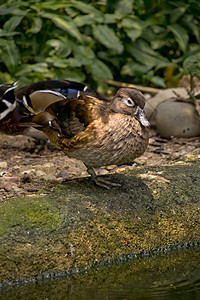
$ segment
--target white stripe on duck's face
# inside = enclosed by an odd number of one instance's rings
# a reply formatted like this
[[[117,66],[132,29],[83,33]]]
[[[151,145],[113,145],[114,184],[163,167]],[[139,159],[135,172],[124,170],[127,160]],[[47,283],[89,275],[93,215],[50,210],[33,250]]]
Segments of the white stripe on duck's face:
[[[0,114],[0,120],[4,119],[10,112],[14,111],[15,107],[16,109],[16,103],[17,105],[16,101],[12,104],[6,100],[4,98],[2,101],[7,107],[7,109],[4,109]]]
[[[85,86],[83,89],[84,92],[88,90],[88,86]]]
[[[14,85],[8,88],[5,92],[3,96],[1,101],[0,102],[0,120],[4,119],[10,112],[14,111],[15,107],[16,109],[17,101],[14,92],[14,90],[16,86],[16,84],[14,84]]]

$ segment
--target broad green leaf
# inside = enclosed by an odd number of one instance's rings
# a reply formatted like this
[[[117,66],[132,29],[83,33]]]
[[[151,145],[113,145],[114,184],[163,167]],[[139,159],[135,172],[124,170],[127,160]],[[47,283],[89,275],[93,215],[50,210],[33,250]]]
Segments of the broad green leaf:
[[[186,51],[189,39],[188,33],[187,32],[184,28],[177,24],[175,24],[167,26],[168,30],[172,31],[172,32],[174,35],[176,40],[180,47],[183,52],[185,52]]]
[[[93,22],[97,21],[96,18],[97,17],[93,14],[90,14],[88,15],[79,15],[74,18],[74,23],[75,21],[76,26],[81,27],[85,25],[91,25],[95,23]]]
[[[61,78],[71,80],[73,81],[84,82],[86,78],[85,74],[81,71],[80,70],[76,70],[68,68],[66,69],[56,69],[57,78]]]
[[[33,7],[34,6],[40,9],[50,9],[55,11],[61,9],[61,8],[70,7],[70,3],[65,1],[65,3],[61,2],[60,3],[55,1],[42,1],[44,2],[40,1],[42,2],[36,3],[35,4],[31,6]]]
[[[65,68],[70,67],[77,68],[82,66],[85,65],[91,64],[92,61],[91,60],[86,58],[84,60],[83,57],[80,61],[80,59],[75,57],[71,57],[67,59],[61,58],[56,57],[58,56],[54,56],[46,58],[46,62],[51,63],[56,67],[61,68]]]
[[[151,46],[153,50],[158,50],[166,45],[167,41],[164,39],[160,40],[162,39],[154,39],[153,41],[152,39]]]
[[[103,23],[106,24],[115,24],[117,20],[121,19],[123,16],[122,14],[116,12],[115,14],[104,14],[103,17]]]
[[[154,76],[149,80],[156,85],[161,87],[166,88],[166,85],[164,79],[158,76]]]
[[[88,14],[93,13],[97,14],[101,13],[92,5],[91,4],[87,4],[82,1],[71,0],[70,2],[71,6],[73,6],[77,9],[83,12]]]
[[[109,53],[113,50],[109,51],[109,50],[105,52],[103,51],[99,51],[97,54],[98,58],[106,62],[108,62],[108,64],[112,64],[114,66],[118,69],[120,68],[120,60],[118,56],[114,55],[114,56]]]
[[[156,71],[160,69],[172,66],[177,67],[177,64],[175,62],[163,60],[161,58],[160,61],[157,62],[155,69]]]
[[[188,5],[185,6],[181,5],[182,6],[178,7],[175,9],[171,11],[170,18],[171,23],[173,23],[177,22],[178,19],[184,14],[185,14],[186,9],[190,6]]]
[[[13,74],[17,69],[19,61],[19,52],[14,40],[8,40],[0,39],[0,47],[2,50],[3,51],[0,58],[1,60],[6,66],[11,74]]]
[[[30,29],[29,28],[27,32],[36,33],[40,32],[40,31],[42,28],[43,23],[42,18],[38,17],[34,17],[32,21],[33,23]]]
[[[139,64],[135,62],[130,62],[126,64],[122,67],[121,72],[121,74],[124,75],[135,76],[137,72],[145,73],[149,71],[150,69],[151,68],[145,65]]]
[[[75,22],[71,21],[68,20],[58,16],[59,17],[55,17],[51,20],[55,23],[55,25],[58,27],[66,31],[71,35],[75,37],[76,37],[79,42],[82,42],[82,39],[81,34],[75,24]]]
[[[184,18],[184,23],[188,25],[187,26],[191,29],[197,40],[200,45],[200,35],[199,24],[196,23],[196,20],[194,20],[194,16],[190,14],[188,16],[187,14]]]
[[[127,35],[132,41],[133,42],[142,35],[142,29],[127,29],[129,30],[125,29],[125,31]]]
[[[200,54],[198,55],[193,55],[186,58],[183,63],[183,68],[185,72],[192,75],[192,76],[196,76],[200,78]]]
[[[113,79],[113,76],[111,70],[101,61],[97,59],[95,60],[94,60],[92,64],[88,66],[88,68],[91,72],[96,80],[101,79]]]
[[[72,19],[74,19],[78,14],[79,16],[79,12],[73,7],[66,7],[64,10],[67,16],[68,16]]]
[[[83,61],[83,65],[84,64],[84,60],[86,59],[92,61],[95,59],[95,54],[88,46],[84,46],[80,45],[81,46],[78,46],[73,50],[75,55],[78,59]]]
[[[95,23],[111,24],[116,23],[116,20],[121,18],[121,15],[117,14],[114,15],[110,14],[97,14],[91,13],[93,14],[83,15],[79,15],[74,18],[74,20],[77,26],[80,27],[86,25],[91,25]]]
[[[26,64],[21,67],[21,70],[16,73],[16,76],[21,76],[28,75],[32,72],[40,73],[44,75],[45,74],[50,74],[49,70],[48,69],[48,64],[46,63],[36,63],[34,64]]]
[[[12,17],[4,24],[3,29],[8,32],[11,32],[15,30],[16,28],[20,23],[24,17],[24,16],[26,13],[24,15],[14,16]]]
[[[66,48],[71,50],[72,51],[77,48],[77,41],[71,40],[72,39],[65,37],[67,36],[63,36],[59,35],[59,40],[63,43]],[[63,55],[65,53],[63,52],[62,52]],[[62,50],[64,51],[64,49]]]
[[[122,27],[132,29],[141,29],[142,27],[142,22],[137,20],[138,19],[134,16],[129,16],[131,17],[127,17],[123,18],[119,24],[120,29]]]
[[[72,48],[70,47],[70,43],[68,43],[66,39],[63,41],[59,39],[53,39],[49,40],[45,43],[49,46],[52,47],[52,50],[50,50],[49,55],[51,56],[55,55],[63,57],[67,57],[72,51]]]
[[[106,25],[93,25],[93,33],[96,39],[105,46],[110,49],[116,50],[114,51],[117,53],[122,53],[123,49],[124,49],[123,45],[119,39],[116,35],[113,29],[110,28]]]
[[[27,13],[23,10],[22,10],[17,6],[20,6],[16,3],[17,4],[12,4],[9,8],[8,6],[4,4],[0,6],[0,15],[4,15],[7,16],[9,14],[17,15],[20,16],[20,15],[25,16],[23,15]]]
[[[124,19],[123,19],[119,26],[119,27],[123,27],[128,37],[134,42],[137,38],[141,36],[143,32],[143,29],[141,23],[132,18],[126,18]]]
[[[146,27],[150,27],[154,25],[161,25],[166,23],[166,16],[165,14],[160,16],[156,15],[149,17],[142,22],[142,25],[143,29],[148,28]]]
[[[69,58],[65,61],[67,61],[67,66],[70,67],[74,68],[78,68],[86,64],[86,59],[84,62],[79,60],[80,59],[75,58],[71,58],[73,57]]]
[[[48,57],[44,60],[48,63],[53,64],[54,67],[61,68],[67,68],[69,66],[69,62],[68,64],[67,59],[61,58],[58,57],[54,55],[55,56]]]
[[[8,32],[4,30],[1,30],[0,28],[0,37],[10,37],[15,35],[20,34],[20,32],[12,31],[13,32]]]
[[[133,0],[119,0],[121,1],[117,1],[116,4],[117,4],[116,7],[116,12],[119,12],[125,15],[130,14],[132,13],[133,7]]]
[[[130,45],[126,48],[139,63],[144,65],[150,68],[152,68],[158,66],[162,63],[162,67],[167,66],[169,65],[169,61],[167,59],[157,56],[155,56],[146,52],[142,51],[142,49],[134,47]]]
[[[155,39],[155,34],[159,34],[159,38],[161,38],[160,34],[166,33],[166,31],[164,27],[159,25],[153,25],[152,27],[151,25],[152,32],[153,30],[154,37]]]
[[[33,7],[34,10],[36,10],[37,15],[43,18],[48,18],[46,19],[52,20],[54,18],[58,18],[56,17],[61,16],[55,13],[52,13],[40,10],[36,7]]]
[[[92,14],[84,15],[79,15],[74,18],[74,20],[77,26],[80,27],[86,25],[91,25],[95,23],[110,24],[116,23],[116,20],[121,18],[121,16],[117,14],[116,15],[108,14],[103,14],[105,15],[99,14],[97,15],[93,13]]]
[[[139,39],[141,40],[138,40],[137,44],[137,48],[141,50],[141,51],[149,54],[158,58],[162,56],[159,53],[159,52],[153,50],[149,43],[143,40],[144,39]],[[164,58],[162,59],[166,60],[168,59]]]

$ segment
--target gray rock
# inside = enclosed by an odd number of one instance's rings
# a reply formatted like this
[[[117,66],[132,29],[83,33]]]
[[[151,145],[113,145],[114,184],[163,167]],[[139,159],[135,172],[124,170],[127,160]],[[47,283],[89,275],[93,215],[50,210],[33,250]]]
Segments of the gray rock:
[[[170,89],[166,89],[160,92],[153,97],[149,99],[147,99],[145,106],[145,114],[151,125],[155,126],[155,117],[157,106],[168,99],[176,97],[174,91],[180,95],[181,97],[186,98],[188,97],[188,94],[185,88],[168,88]]]
[[[194,105],[174,100],[175,99],[169,99],[157,105],[155,118],[156,124],[157,129],[160,135],[164,137],[169,138],[173,136],[176,137],[186,137],[184,138],[192,137],[200,135],[200,120],[195,109]]]

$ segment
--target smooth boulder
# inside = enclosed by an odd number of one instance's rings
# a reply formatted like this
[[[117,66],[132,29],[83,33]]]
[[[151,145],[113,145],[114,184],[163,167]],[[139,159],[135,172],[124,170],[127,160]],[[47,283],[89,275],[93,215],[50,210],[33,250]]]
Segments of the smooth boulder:
[[[169,99],[160,103],[156,108],[156,113],[155,117],[156,125],[158,131],[160,135],[166,138],[175,137],[184,137],[186,138],[198,136],[200,135],[200,119],[193,104],[177,101],[174,99]]]

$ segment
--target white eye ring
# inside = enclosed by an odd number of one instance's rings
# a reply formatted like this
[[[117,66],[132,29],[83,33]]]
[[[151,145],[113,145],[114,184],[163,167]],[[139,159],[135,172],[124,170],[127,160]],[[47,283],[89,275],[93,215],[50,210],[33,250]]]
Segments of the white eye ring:
[[[124,101],[126,105],[131,107],[132,105],[132,107],[136,105],[135,104],[133,100],[129,97],[127,98],[123,98],[123,102]]]

